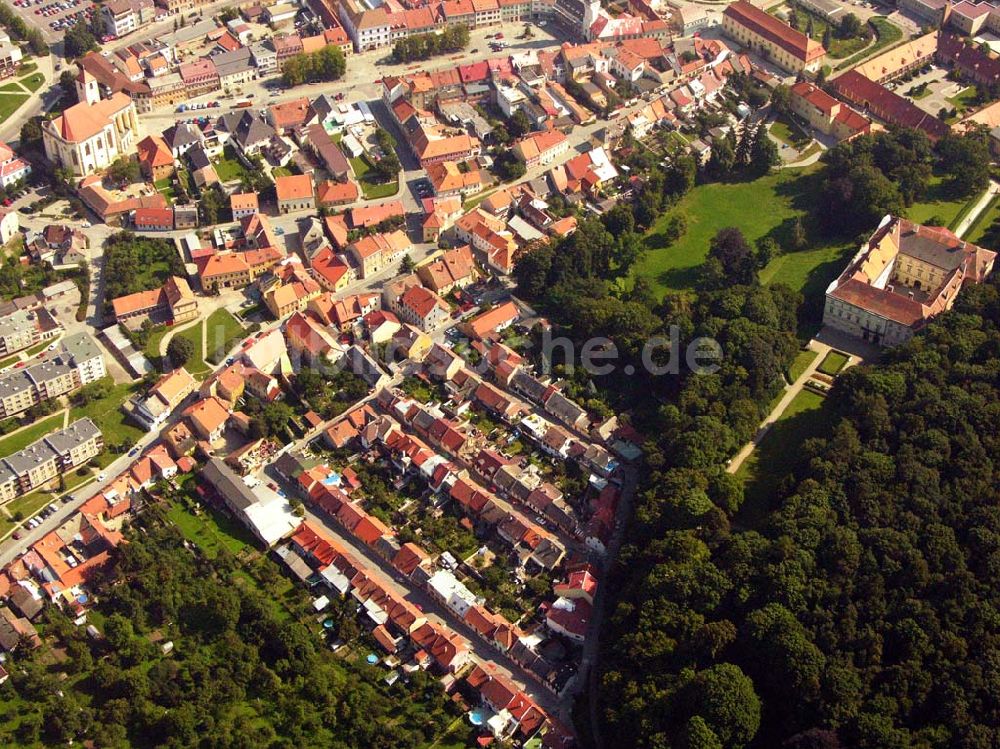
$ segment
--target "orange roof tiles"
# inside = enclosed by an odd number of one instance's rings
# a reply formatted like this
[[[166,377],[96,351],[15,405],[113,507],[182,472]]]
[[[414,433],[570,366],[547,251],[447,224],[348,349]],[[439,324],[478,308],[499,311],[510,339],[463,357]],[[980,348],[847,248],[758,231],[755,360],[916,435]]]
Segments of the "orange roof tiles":
[[[293,200],[302,200],[313,196],[313,185],[311,176],[302,174],[304,175],[289,175],[278,177],[275,181],[276,198],[279,202]]]

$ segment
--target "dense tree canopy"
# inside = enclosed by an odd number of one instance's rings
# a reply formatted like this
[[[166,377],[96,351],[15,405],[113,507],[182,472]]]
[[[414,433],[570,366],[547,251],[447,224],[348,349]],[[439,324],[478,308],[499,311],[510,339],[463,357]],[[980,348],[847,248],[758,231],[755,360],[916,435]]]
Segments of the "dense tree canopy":
[[[286,60],[282,67],[282,81],[287,86],[294,86],[309,82],[326,82],[338,80],[343,76],[346,70],[346,61],[341,49],[334,45],[327,45],[312,53],[303,53],[295,55]]]
[[[464,24],[454,24],[446,26],[440,33],[434,32],[414,35],[400,39],[393,45],[393,56],[395,61],[403,63],[424,60],[436,55],[457,52],[462,50],[469,44],[469,28]]]
[[[106,240],[104,246],[104,294],[106,310],[110,310],[111,300],[117,297],[158,287],[171,275],[185,276],[185,272],[182,260],[170,240],[140,236],[128,231],[121,231]]]
[[[601,693],[607,730],[622,746],[779,747],[810,749],[913,747],[985,749],[1000,744],[1000,705],[992,664],[1000,659],[1000,622],[990,614],[999,603],[995,582],[1000,563],[1000,480],[993,457],[1000,448],[1000,288],[994,283],[967,289],[955,307],[906,346],[888,353],[884,365],[851,368],[840,376],[819,417],[829,424],[828,436],[787,447],[796,454],[792,472],[779,481],[767,516],[752,528],[730,525],[743,490],[721,467],[755,426],[752,403],[759,401],[768,358],[757,358],[768,340],[747,338],[749,322],[783,312],[760,305],[760,289],[739,288],[699,295],[700,323],[716,330],[734,367],[717,378],[691,377],[676,397],[659,408],[648,449],[648,471],[614,588],[620,593],[613,613]],[[721,330],[715,316],[725,309],[733,316]]]
[[[76,676],[62,683],[49,665],[21,658],[8,683],[0,687],[5,703],[19,696],[19,720],[5,720],[0,730],[3,746],[62,745],[87,741],[102,747],[181,747],[282,749],[286,747],[321,746],[339,749],[427,746],[453,718],[445,710],[445,699],[437,683],[418,673],[408,686],[385,687],[380,671],[362,672],[334,655],[299,619],[312,613],[305,595],[282,597],[295,603],[292,611],[265,590],[282,577],[271,559],[261,559],[247,571],[235,572],[236,561],[223,550],[211,561],[186,549],[176,528],[145,518],[146,533],[133,535],[118,551],[99,604],[106,641],[97,643],[50,605],[46,633],[66,642],[67,660],[59,667]],[[164,658],[152,635],[174,642],[172,654]],[[327,612],[353,624],[353,606]],[[155,517],[161,512],[155,505],[144,512]]]

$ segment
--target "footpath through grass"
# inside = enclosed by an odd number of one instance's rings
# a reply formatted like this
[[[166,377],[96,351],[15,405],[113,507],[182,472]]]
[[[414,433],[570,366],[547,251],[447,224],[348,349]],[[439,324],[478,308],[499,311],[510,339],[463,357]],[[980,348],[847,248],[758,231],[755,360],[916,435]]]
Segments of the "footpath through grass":
[[[818,352],[807,349],[799,351],[789,368],[788,375],[789,385],[798,380],[818,356]]]
[[[875,43],[863,49],[837,65],[835,69],[839,71],[855,66],[863,60],[903,41],[903,33],[901,29],[882,17],[876,16],[869,19],[869,24],[874,30],[877,38]]]
[[[738,525],[748,528],[757,528],[764,522],[773,508],[772,504],[781,478],[793,471],[800,457],[798,447],[807,439],[824,436],[832,425],[830,419],[824,417],[825,397],[809,390],[802,390],[795,397],[761,442],[740,467],[736,474],[745,484],[745,501],[736,519]]]
[[[214,311],[208,318],[206,322],[207,359],[209,363],[217,365],[222,362],[229,350],[243,338],[246,332],[238,320],[226,308],[221,308]]]

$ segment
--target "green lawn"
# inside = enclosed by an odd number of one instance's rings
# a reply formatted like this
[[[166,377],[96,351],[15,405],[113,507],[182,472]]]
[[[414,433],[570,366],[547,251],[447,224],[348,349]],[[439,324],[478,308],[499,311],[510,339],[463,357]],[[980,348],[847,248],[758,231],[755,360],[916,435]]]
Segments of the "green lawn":
[[[794,383],[801,376],[817,357],[818,353],[812,350],[804,349],[798,353],[789,368],[788,377],[790,383]]]
[[[0,85],[0,91],[7,92],[22,93],[23,89],[18,83],[13,81],[2,85]]]
[[[34,72],[39,68],[35,62],[23,62],[18,69],[18,75],[25,76]]]
[[[217,556],[220,548],[224,548],[234,555],[238,554],[254,542],[244,529],[228,518],[204,508],[196,515],[178,503],[171,503],[166,515],[179,529],[186,538],[199,546],[208,558],[213,559]]]
[[[64,417],[62,413],[51,415],[24,428],[18,432],[7,436],[0,439],[0,457],[5,457],[17,452],[51,432],[61,429]]]
[[[0,370],[1,370],[16,363],[20,360],[20,356],[16,355],[13,355],[0,361]]]
[[[807,296],[822,294],[826,287],[843,269],[845,264],[858,248],[852,244],[836,242],[808,248],[801,251],[782,254],[772,259],[760,272],[760,279],[763,284],[781,283],[798,290]]]
[[[173,204],[176,196],[173,186],[173,179],[169,177],[157,181],[153,183],[156,190],[162,194],[169,204]]]
[[[958,114],[960,115],[971,106],[977,95],[976,86],[968,86],[953,97],[948,97],[947,101],[958,110]]]
[[[736,474],[745,484],[745,501],[735,520],[740,527],[759,527],[771,510],[779,480],[793,470],[800,456],[795,448],[810,438],[823,436],[833,424],[831,419],[824,418],[820,412],[824,407],[825,397],[808,390],[802,390],[791,402],[754,451],[742,464]]]
[[[70,421],[86,417],[90,417],[103,433],[105,444],[112,445],[134,443],[144,435],[145,431],[127,422],[120,407],[126,400],[141,389],[140,385],[129,383],[113,384],[106,396],[83,406],[73,408],[70,413]],[[106,459],[102,457],[102,464],[110,463],[114,458],[113,454],[106,452]]]
[[[46,505],[52,502],[55,497],[52,493],[36,492],[31,493],[17,498],[5,505],[5,509],[9,512],[16,522],[18,518],[22,521],[29,519],[33,516]]]
[[[291,170],[285,167],[277,167],[272,170],[272,178],[276,179],[283,176],[291,176],[292,174]]]
[[[212,369],[201,359],[201,354],[203,350],[203,325],[199,323],[192,326],[176,334],[191,341],[195,350],[195,355],[192,359],[188,361],[185,367],[190,373],[196,377],[202,376],[209,373]]]
[[[159,351],[160,349],[160,344],[165,335],[171,331],[171,327],[165,325],[154,328],[150,333],[145,346],[143,352],[147,359],[157,367],[161,358]]]
[[[45,76],[41,73],[36,73],[20,79],[20,83],[32,92],[36,91],[42,86],[45,81]]]
[[[29,358],[33,357],[45,350],[52,344],[52,341],[44,341],[23,351],[24,355]]]
[[[399,189],[399,182],[398,178],[394,181],[383,184],[374,183],[365,179],[365,175],[370,171],[371,166],[367,156],[362,156],[349,159],[354,174],[362,190],[365,199],[371,200],[385,198],[395,195]]]
[[[872,40],[867,28],[860,35],[847,38],[840,38],[836,32],[836,28],[834,26],[830,47],[827,51],[830,58],[841,59],[857,53],[868,45]],[[822,39],[829,24],[821,17],[808,11],[800,5],[796,5],[795,9],[797,21],[796,28],[805,34],[809,27],[809,21],[812,20],[812,38],[818,40]],[[768,12],[776,13],[778,8],[773,8]]]
[[[875,16],[869,20],[869,24],[874,30],[877,37],[876,42],[853,55],[836,66],[836,70],[842,70],[855,66],[863,60],[903,41],[903,31],[883,17]]]
[[[769,131],[772,136],[793,148],[800,149],[809,144],[812,139],[803,133],[800,127],[786,115],[779,115],[770,126]]]
[[[1000,246],[1000,197],[994,197],[986,209],[982,211],[967,232],[964,239],[978,245],[995,250]]]
[[[751,244],[773,232],[781,245],[794,219],[800,217],[808,223],[807,214],[816,189],[814,177],[820,167],[814,165],[800,169],[784,169],[750,182],[702,184],[691,190],[673,210],[683,212],[687,219],[687,231],[673,246],[667,246],[663,232],[669,213],[660,218],[645,237],[647,252],[633,270],[633,274],[645,277],[658,293],[691,289],[696,280],[698,267],[704,262],[711,238],[722,228],[734,226],[740,229]],[[823,288],[836,274],[852,248],[839,243],[814,245],[804,251],[779,255],[760,272],[763,283],[782,283],[807,292]]]
[[[238,181],[247,175],[247,171],[243,164],[239,161],[235,153],[228,145],[224,150],[222,158],[218,159],[214,163],[216,172],[221,182]]]
[[[966,206],[978,199],[978,195],[969,200],[954,200],[948,193],[944,180],[935,174],[931,179],[925,200],[909,207],[906,211],[907,217],[914,222],[925,224],[932,219],[937,219],[941,225],[949,227],[955,225]]]
[[[832,349],[825,357],[816,370],[830,376],[836,376],[844,367],[847,363],[849,358],[846,354]]]
[[[206,321],[207,351],[207,360],[213,364],[218,364],[223,360],[230,349],[241,339],[245,336],[245,330],[238,320],[226,309],[222,308],[213,312]]]
[[[8,94],[0,95],[0,123],[6,122],[27,99],[29,95],[25,94]]]

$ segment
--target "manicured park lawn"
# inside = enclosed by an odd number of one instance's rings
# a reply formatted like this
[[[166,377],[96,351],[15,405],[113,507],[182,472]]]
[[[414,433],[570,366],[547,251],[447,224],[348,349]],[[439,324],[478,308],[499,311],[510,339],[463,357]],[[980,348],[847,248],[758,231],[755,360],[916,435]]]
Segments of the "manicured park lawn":
[[[28,94],[11,94],[0,95],[0,123],[7,121],[28,98]]]
[[[22,449],[51,432],[61,429],[64,417],[63,413],[57,413],[44,418],[14,433],[0,439],[0,457],[6,457]]]
[[[798,353],[789,368],[788,377],[790,383],[793,383],[799,378],[818,356],[817,352],[805,348]]]
[[[10,92],[19,93],[23,92],[23,88],[16,82],[11,81],[0,86],[0,91],[6,92]]]
[[[754,181],[730,183],[708,183],[697,186],[682,199],[674,210],[683,212],[687,220],[687,231],[673,246],[667,246],[663,236],[663,229],[670,214],[665,214],[645,236],[646,254],[633,270],[633,274],[645,277],[658,293],[688,290],[696,283],[698,268],[705,260],[711,239],[720,229],[733,226],[739,228],[751,244],[774,231],[780,245],[796,216],[805,220],[814,188],[813,176],[820,167],[813,165],[802,169],[783,169]],[[763,283],[784,283],[796,289],[820,289],[836,275],[849,250],[842,242],[831,245],[812,245],[807,250],[777,256],[760,274]]]
[[[784,115],[779,115],[771,125],[769,131],[775,138],[791,147],[798,149],[803,147],[809,143],[811,139],[803,133],[797,124],[788,117]]]
[[[245,334],[245,330],[238,320],[226,309],[222,308],[213,312],[206,321],[207,358],[210,363],[217,364],[223,360],[226,354]]]
[[[963,238],[975,244],[994,250],[1000,247],[1000,197],[994,197],[986,209],[982,212]]]
[[[41,73],[36,73],[20,79],[20,83],[30,91],[35,92],[41,87],[45,80],[45,76]]]
[[[945,183],[941,177],[936,175],[931,178],[926,196],[924,200],[909,207],[906,211],[907,217],[915,222],[923,224],[934,218],[938,219],[943,226],[952,226],[956,224],[965,207],[970,203],[978,199],[978,195],[969,200],[955,200],[948,194]]]
[[[842,271],[845,264],[858,248],[850,244],[834,243],[810,247],[802,251],[786,253],[773,258],[760,272],[760,279],[763,284],[782,283],[807,295],[822,294],[826,286]]]
[[[817,368],[818,371],[829,376],[836,376],[844,367],[848,361],[848,356],[838,351],[832,350],[826,355],[824,359]]]
[[[192,326],[176,334],[191,341],[194,347],[195,355],[185,364],[185,368],[193,375],[197,377],[207,374],[211,368],[202,360],[203,344],[203,324],[199,323]]]
[[[744,527],[758,527],[773,508],[772,503],[780,479],[793,469],[800,457],[797,447],[810,438],[824,436],[832,422],[821,414],[825,400],[823,396],[808,390],[802,390],[791,402],[754,451],[742,464],[735,475],[745,483],[745,501],[737,517],[738,524]]]
[[[869,25],[874,28],[877,39],[875,43],[861,50],[836,66],[836,70],[842,70],[854,66],[862,60],[872,56],[881,51],[901,41],[903,37],[903,31],[883,17],[875,16],[869,20]]]

